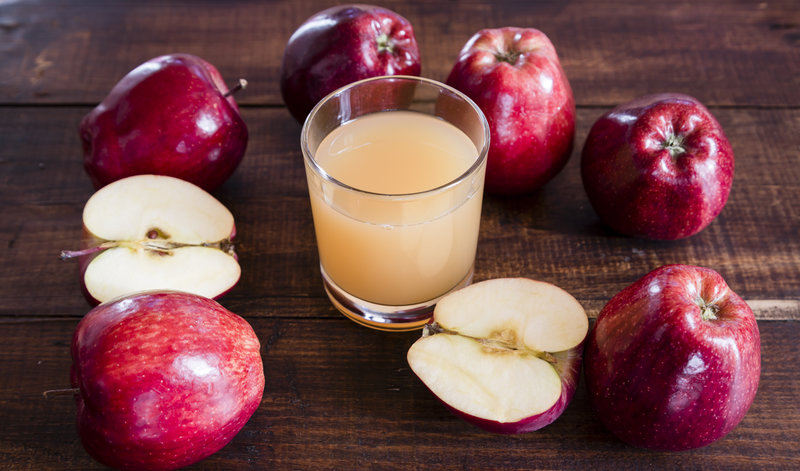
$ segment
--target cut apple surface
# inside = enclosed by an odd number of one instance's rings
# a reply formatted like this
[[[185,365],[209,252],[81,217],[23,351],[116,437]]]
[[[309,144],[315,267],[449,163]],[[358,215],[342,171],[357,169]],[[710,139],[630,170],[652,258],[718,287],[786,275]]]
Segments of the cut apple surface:
[[[407,358],[411,369],[434,394],[460,417],[482,428],[499,433],[520,433],[536,430],[549,424],[559,417],[570,401],[576,387],[580,368],[583,342],[588,331],[588,319],[580,303],[566,291],[552,284],[521,278],[501,278],[477,283],[448,295],[437,304],[431,324],[425,327],[422,337],[410,347]]]
[[[100,189],[89,199],[84,208],[83,219],[86,241],[84,250],[63,253],[62,257],[80,256],[82,268],[82,286],[91,303],[99,303],[130,293],[154,289],[167,289],[178,290],[215,298],[226,292],[239,281],[240,269],[231,240],[235,234],[234,218],[228,209],[211,195],[196,185],[173,177],[150,175],[139,175],[116,181]]]

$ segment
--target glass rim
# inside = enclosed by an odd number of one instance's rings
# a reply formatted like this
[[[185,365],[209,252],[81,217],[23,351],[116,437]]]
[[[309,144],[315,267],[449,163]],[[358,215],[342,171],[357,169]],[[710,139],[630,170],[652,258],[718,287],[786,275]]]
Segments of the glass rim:
[[[301,149],[305,163],[318,175],[327,181],[342,189],[374,198],[399,200],[408,199],[414,199],[444,191],[459,184],[473,174],[486,162],[490,144],[490,128],[486,117],[477,104],[464,93],[448,85],[433,79],[420,76],[400,75],[381,75],[352,82],[335,90],[327,95],[314,106],[307,116],[303,124],[301,132]],[[324,105],[332,99],[351,89],[370,82],[383,80],[410,81],[426,84],[445,90],[466,102],[476,113],[482,125],[483,131],[484,145],[479,149],[477,158],[464,172],[448,182],[433,188],[409,193],[384,193],[365,190],[349,185],[329,175],[318,163],[314,158],[308,144],[308,134],[310,123]],[[406,111],[400,109],[386,111]],[[437,117],[436,115],[428,114],[430,116]]]

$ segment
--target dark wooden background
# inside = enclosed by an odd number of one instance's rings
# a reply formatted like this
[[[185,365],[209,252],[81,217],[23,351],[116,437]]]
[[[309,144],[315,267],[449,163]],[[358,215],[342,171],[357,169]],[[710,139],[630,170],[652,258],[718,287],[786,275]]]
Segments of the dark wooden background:
[[[582,385],[562,418],[544,430],[520,436],[502,436],[481,432],[451,415],[424,388],[407,367],[404,354],[419,333],[389,334],[364,329],[339,315],[328,302],[322,289],[299,143],[300,126],[291,119],[279,96],[278,73],[285,42],[304,19],[334,2],[312,1],[18,1],[0,2],[0,469],[98,469],[81,447],[75,428],[75,407],[71,398],[42,399],[43,390],[68,386],[71,332],[89,308],[79,289],[76,263],[58,261],[58,251],[79,245],[82,206],[93,191],[83,168],[77,123],[127,71],[151,57],[170,52],[192,52],[215,64],[230,82],[245,76],[251,86],[237,96],[252,137],[243,165],[215,195],[232,210],[237,220],[242,280],[220,303],[249,320],[261,339],[267,380],[262,406],[231,444],[193,469],[453,469],[799,469],[800,460],[800,132],[800,4],[796,1],[469,1],[415,0],[381,2],[411,20],[422,51],[423,75],[444,81],[460,48],[472,34],[483,27],[528,26],[542,29],[556,45],[578,105],[576,147],[569,165],[545,188],[527,197],[485,199],[475,279],[522,275],[558,284],[576,296],[593,318],[612,295],[650,270],[665,263],[688,263],[714,268],[755,309],[762,337],[762,376],[758,394],[747,416],[729,436],[705,448],[681,453],[660,453],[628,447],[606,432],[592,414]],[[723,126],[736,152],[736,174],[729,202],[718,219],[699,235],[677,242],[644,241],[614,235],[598,222],[581,187],[578,162],[581,145],[593,121],[612,106],[643,94],[664,91],[689,93],[707,104]]]

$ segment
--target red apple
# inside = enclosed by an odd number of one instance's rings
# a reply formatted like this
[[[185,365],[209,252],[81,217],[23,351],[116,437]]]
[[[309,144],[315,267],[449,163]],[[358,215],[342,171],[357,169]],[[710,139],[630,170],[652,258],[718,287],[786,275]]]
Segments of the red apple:
[[[162,291],[137,294],[100,305],[88,313],[78,324],[71,346],[73,386],[80,390],[77,397],[78,431],[86,451],[100,463],[119,469],[171,470],[197,462],[220,450],[240,431],[260,404],[265,382],[258,338],[247,322],[210,299],[186,293]]]
[[[571,87],[562,69],[554,46],[545,34],[533,28],[506,27],[497,29],[484,29],[472,36],[462,49],[447,79],[448,84],[468,95],[481,109],[486,116],[491,132],[491,143],[487,162],[486,191],[495,194],[513,195],[531,192],[548,182],[564,167],[573,149],[575,126],[575,104]]]
[[[603,222],[621,234],[650,239],[673,240],[688,237],[702,230],[716,218],[726,203],[732,183],[734,170],[734,154],[721,126],[704,105],[694,98],[683,94],[666,93],[645,96],[619,106],[599,118],[591,128],[582,151],[581,170],[583,184],[591,204]]]
[[[231,289],[239,280],[241,272],[232,241],[236,232],[234,218],[230,211],[210,194],[193,184],[177,178],[158,175],[137,175],[118,180],[102,188],[90,197],[83,209],[84,248],[80,250],[62,252],[62,258],[78,257],[80,261],[81,286],[88,301],[93,305],[134,292],[155,289],[174,289],[213,298],[219,297]]]
[[[387,75],[419,75],[421,70],[419,50],[412,26],[409,21],[395,12],[382,7],[360,4],[351,4],[332,7],[317,13],[305,21],[290,38],[284,52],[280,73],[281,90],[284,102],[297,121],[302,123],[315,104],[331,92],[354,81],[371,77]]]
[[[408,351],[407,359],[412,370],[436,397],[458,416],[470,423],[491,432],[509,434],[535,431],[555,421],[563,412],[572,399],[579,377],[584,339],[588,330],[588,319],[581,305],[568,293],[552,284],[521,278],[500,278],[477,283],[452,293],[442,299],[435,308],[432,323],[425,327],[422,338],[416,341]]]
[[[705,446],[726,435],[742,420],[756,395],[760,374],[760,337],[756,321],[750,308],[726,283],[719,273],[707,268],[683,265],[667,265],[654,270],[614,296],[600,313],[587,339],[584,361],[587,389],[591,406],[606,428],[622,440],[635,446],[663,450],[684,450]]]
[[[205,60],[189,54],[172,54],[154,58],[142,64],[123,77],[100,104],[83,118],[80,127],[80,134],[83,144],[85,169],[96,188],[128,176],[142,174],[169,175],[189,181],[209,191],[215,190],[233,173],[242,159],[247,146],[248,132],[237,105],[217,69]]]

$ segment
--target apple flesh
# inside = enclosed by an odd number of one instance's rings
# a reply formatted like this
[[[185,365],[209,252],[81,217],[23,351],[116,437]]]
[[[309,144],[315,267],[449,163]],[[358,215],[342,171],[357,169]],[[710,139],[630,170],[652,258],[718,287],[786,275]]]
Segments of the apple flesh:
[[[572,153],[575,130],[575,104],[571,87],[561,66],[554,45],[543,32],[532,28],[505,27],[481,30],[471,37],[463,47],[446,80],[447,84],[465,93],[477,104],[486,116],[491,132],[491,143],[488,156],[485,187],[487,192],[502,195],[515,195],[532,192],[551,180],[565,165]]]
[[[601,311],[587,339],[584,360],[587,389],[591,406],[606,428],[623,441],[639,447],[676,451],[702,447],[724,437],[742,420],[755,397],[760,377],[760,339],[757,323],[749,306],[731,290],[719,273],[707,268],[684,265],[667,265],[654,270],[615,295]]]
[[[234,218],[230,211],[210,194],[195,185],[173,177],[154,175],[138,175],[116,181],[97,191],[87,202],[83,210],[84,250],[62,252],[62,258],[80,257],[81,284],[89,303],[96,304],[133,292],[155,289],[171,289],[189,292],[212,298],[221,296],[238,282],[241,272],[232,241],[235,234]]]
[[[422,337],[409,348],[407,359],[412,370],[435,396],[457,415],[472,424],[491,432],[510,434],[537,430],[555,421],[563,412],[571,400],[578,383],[582,354],[583,342],[588,330],[588,318],[577,300],[560,288],[548,283],[522,278],[499,278],[474,284],[445,296],[435,307],[432,323],[425,327]]]
[[[284,51],[280,73],[280,83],[283,100],[292,115],[299,123],[303,123],[311,109],[324,97],[335,90],[352,82],[367,78],[388,75],[419,75],[421,71],[420,54],[412,26],[409,21],[396,12],[377,6],[361,4],[349,4],[332,7],[319,12],[306,20],[291,36]]]
[[[73,387],[77,388],[77,424],[80,437],[87,452],[100,463],[119,469],[172,470],[195,463],[220,450],[243,428],[260,404],[265,383],[259,340],[248,322],[208,298],[181,292],[153,291],[124,297],[96,307],[82,318],[74,334],[71,347]]]
[[[620,234],[648,239],[671,240],[686,238],[699,232],[706,227],[719,215],[727,201],[733,180],[734,156],[731,146],[720,124],[699,100],[684,94],[664,93],[645,96],[619,106],[601,116],[591,128],[584,145],[581,160],[581,177],[589,200],[601,221]]]
[[[96,189],[124,177],[141,174],[156,174],[174,176],[191,182],[209,191],[213,191],[225,182],[237,168],[245,153],[248,140],[248,131],[233,96],[216,68],[202,58],[188,54],[170,54],[151,59],[137,67],[120,80],[101,103],[83,118],[80,125],[80,134],[83,145],[85,169]]]

